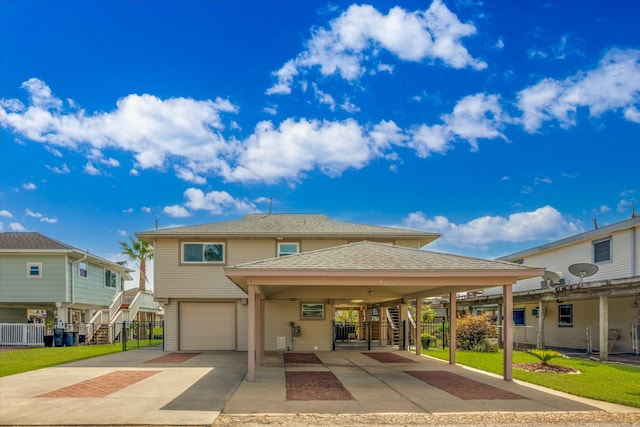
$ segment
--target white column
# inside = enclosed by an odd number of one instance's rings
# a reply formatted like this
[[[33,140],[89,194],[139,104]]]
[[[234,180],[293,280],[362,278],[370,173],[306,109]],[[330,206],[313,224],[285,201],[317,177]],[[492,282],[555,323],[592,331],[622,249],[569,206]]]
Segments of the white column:
[[[504,319],[503,323],[504,335],[504,380],[509,381],[513,379],[512,371],[513,357],[513,311],[512,288],[512,284],[503,285],[503,311]]]
[[[537,348],[540,349],[545,349],[544,332],[544,327],[545,307],[544,302],[541,298],[539,301],[538,316],[538,325]]]
[[[456,292],[452,292],[449,297],[450,303],[450,313],[449,326],[450,330],[449,339],[449,362],[452,366],[456,364],[456,314],[457,310],[456,301]]]
[[[422,330],[422,321],[421,323],[423,304],[423,298],[417,298],[416,301],[416,342],[415,346],[416,350],[416,355],[420,355],[422,348],[421,340]]]
[[[255,373],[256,351],[256,327],[255,323],[256,317],[256,306],[255,285],[249,283],[248,288],[248,364],[247,381],[251,382],[255,382]]]
[[[605,294],[599,297],[599,348],[600,360],[604,361],[608,360],[608,329],[609,331],[608,322],[608,298]]]

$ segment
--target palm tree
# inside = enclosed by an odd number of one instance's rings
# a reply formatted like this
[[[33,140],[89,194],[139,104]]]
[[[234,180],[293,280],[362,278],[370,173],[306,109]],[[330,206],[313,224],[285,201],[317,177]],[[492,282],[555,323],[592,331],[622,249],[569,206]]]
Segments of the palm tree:
[[[128,256],[129,260],[138,262],[139,270],[140,268],[139,289],[142,291],[146,291],[146,284],[147,280],[146,271],[146,262],[153,258],[153,249],[147,242],[129,237],[131,244],[124,242],[120,242],[123,254]]]

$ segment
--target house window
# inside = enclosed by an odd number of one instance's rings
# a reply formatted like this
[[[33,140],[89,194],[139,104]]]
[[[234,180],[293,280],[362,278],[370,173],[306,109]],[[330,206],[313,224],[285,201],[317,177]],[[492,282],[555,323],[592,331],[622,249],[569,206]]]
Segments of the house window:
[[[33,262],[29,262],[28,264],[27,262],[27,277],[32,278],[38,278],[42,277],[42,263]]]
[[[514,325],[518,326],[522,326],[525,325],[525,311],[524,307],[519,309],[513,309],[513,321]]]
[[[573,327],[573,304],[564,304],[562,305],[558,305],[558,327]]]
[[[109,270],[105,270],[105,287],[116,288],[117,278],[117,277],[116,273]]]
[[[187,263],[224,263],[224,253],[225,247],[224,243],[182,243],[182,262]]]
[[[83,262],[79,262],[78,265],[78,271],[79,277],[83,278],[87,278],[88,276],[88,267],[87,263]]]
[[[297,243],[278,243],[278,257],[286,256],[299,253],[299,244]]]
[[[611,238],[607,238],[593,242],[593,257],[594,263],[604,262],[612,260],[611,255]]]

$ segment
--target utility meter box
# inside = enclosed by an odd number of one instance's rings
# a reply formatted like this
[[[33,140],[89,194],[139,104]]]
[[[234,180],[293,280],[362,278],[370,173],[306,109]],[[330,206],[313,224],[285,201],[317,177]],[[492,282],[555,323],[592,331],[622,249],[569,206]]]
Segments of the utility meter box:
[[[292,335],[295,337],[299,337],[301,332],[300,331],[300,326],[292,326]]]

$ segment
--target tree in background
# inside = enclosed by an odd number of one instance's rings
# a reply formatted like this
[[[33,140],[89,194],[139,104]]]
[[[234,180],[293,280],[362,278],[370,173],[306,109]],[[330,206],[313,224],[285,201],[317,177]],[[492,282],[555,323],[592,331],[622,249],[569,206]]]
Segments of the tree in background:
[[[135,261],[140,271],[139,288],[142,291],[146,291],[146,284],[147,280],[146,269],[146,263],[153,258],[153,249],[147,242],[129,237],[131,244],[124,242],[120,242],[122,253],[128,257],[131,261]]]

